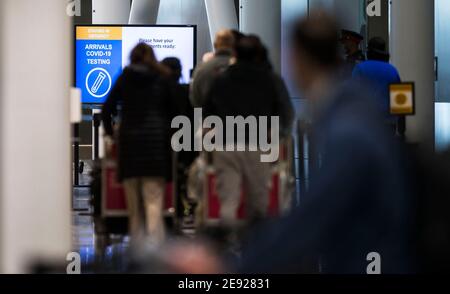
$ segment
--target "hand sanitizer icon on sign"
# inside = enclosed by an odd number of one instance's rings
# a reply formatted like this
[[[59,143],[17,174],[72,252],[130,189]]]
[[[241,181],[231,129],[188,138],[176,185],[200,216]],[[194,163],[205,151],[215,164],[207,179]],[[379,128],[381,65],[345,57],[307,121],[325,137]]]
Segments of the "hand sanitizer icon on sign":
[[[86,77],[86,89],[90,95],[96,98],[103,98],[108,94],[111,89],[112,85],[112,81],[111,76],[105,69],[101,68],[95,68],[88,73]]]

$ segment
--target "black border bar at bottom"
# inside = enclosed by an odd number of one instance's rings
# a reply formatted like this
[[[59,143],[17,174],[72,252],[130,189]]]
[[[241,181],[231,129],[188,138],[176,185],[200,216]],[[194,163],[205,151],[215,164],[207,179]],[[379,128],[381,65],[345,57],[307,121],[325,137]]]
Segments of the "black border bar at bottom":
[[[271,292],[288,291],[285,293],[308,293],[319,290],[332,291],[347,291],[344,293],[363,293],[387,290],[420,290],[445,289],[449,288],[448,278],[444,276],[339,276],[307,275],[186,275],[16,275],[2,275],[0,279],[0,290],[44,290],[49,293],[53,290],[58,293],[72,292],[83,293],[129,293],[134,290],[144,293],[161,293],[160,291],[180,292],[209,293],[237,291]]]

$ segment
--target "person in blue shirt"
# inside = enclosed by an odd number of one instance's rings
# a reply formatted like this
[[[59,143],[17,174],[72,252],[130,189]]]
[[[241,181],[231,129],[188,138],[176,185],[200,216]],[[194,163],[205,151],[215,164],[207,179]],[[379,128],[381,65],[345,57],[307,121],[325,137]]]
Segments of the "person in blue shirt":
[[[397,122],[398,119],[390,114],[390,104],[389,85],[402,82],[398,71],[394,66],[389,63],[390,57],[389,53],[386,52],[386,43],[381,37],[375,37],[370,40],[368,45],[367,56],[368,60],[357,65],[355,67],[353,71],[353,78],[363,80],[371,90],[382,113],[386,118],[387,123],[389,127],[396,128]]]

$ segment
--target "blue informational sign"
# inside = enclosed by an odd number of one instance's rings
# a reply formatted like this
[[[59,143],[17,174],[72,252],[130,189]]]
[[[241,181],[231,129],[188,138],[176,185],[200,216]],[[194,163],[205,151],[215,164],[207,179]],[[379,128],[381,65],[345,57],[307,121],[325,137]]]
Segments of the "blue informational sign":
[[[82,102],[86,104],[103,104],[107,99],[123,69],[127,66],[130,53],[135,46],[140,43],[145,43],[152,47],[158,60],[168,57],[177,57],[183,66],[182,81],[187,83],[190,79],[190,73],[195,65],[195,26],[76,26],[75,54],[76,60],[75,86],[81,89]]]
[[[76,67],[76,87],[81,89],[83,103],[101,104],[105,102],[115,82],[122,71],[122,51],[121,28],[109,28],[107,27],[101,28],[77,27],[76,54],[77,58]]]

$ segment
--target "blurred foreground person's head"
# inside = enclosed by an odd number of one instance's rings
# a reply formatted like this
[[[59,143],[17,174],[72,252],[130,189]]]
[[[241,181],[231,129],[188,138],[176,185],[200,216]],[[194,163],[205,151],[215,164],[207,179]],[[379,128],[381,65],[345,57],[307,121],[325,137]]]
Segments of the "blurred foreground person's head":
[[[338,51],[339,41],[337,25],[334,18],[322,11],[313,11],[308,18],[301,19],[294,27],[293,40],[294,52],[293,56],[294,62],[294,72],[296,76],[297,83],[300,89],[305,92],[309,91],[316,79],[324,75],[330,74],[336,70],[339,62]]]
[[[170,70],[170,79],[174,81],[175,82],[179,82],[179,81],[182,76],[182,67],[181,63],[179,59],[175,57],[170,57],[163,59],[162,62],[160,62]]]
[[[214,47],[216,51],[226,50],[231,51],[234,49],[235,44],[235,40],[233,32],[230,30],[220,30],[216,35],[214,43]]]

